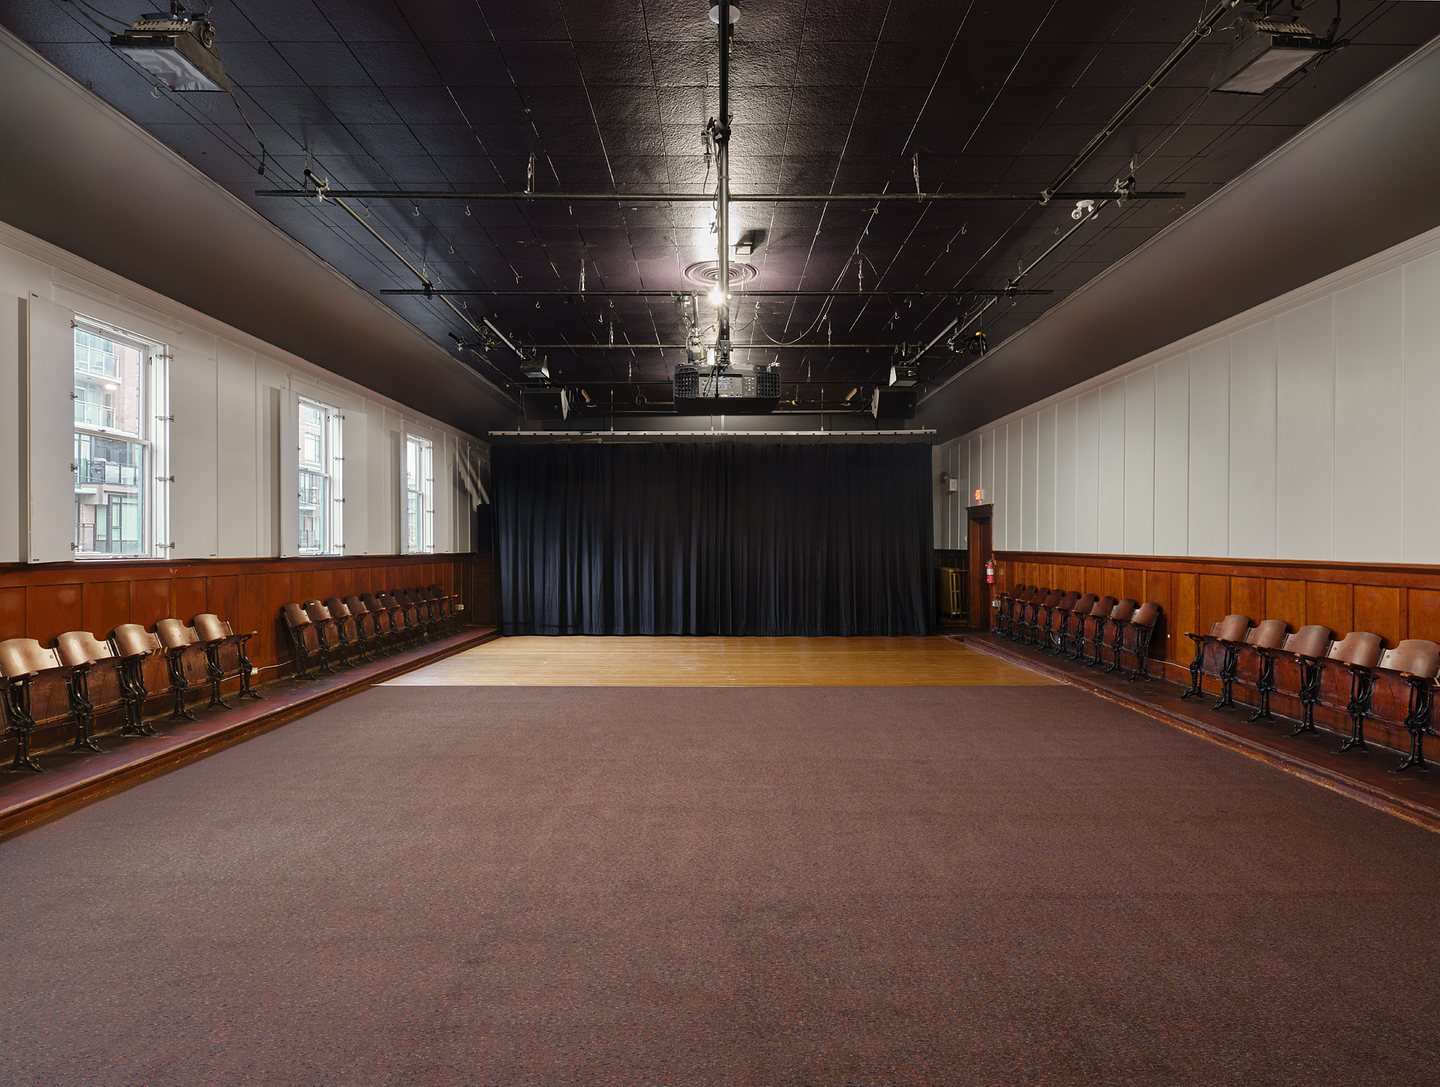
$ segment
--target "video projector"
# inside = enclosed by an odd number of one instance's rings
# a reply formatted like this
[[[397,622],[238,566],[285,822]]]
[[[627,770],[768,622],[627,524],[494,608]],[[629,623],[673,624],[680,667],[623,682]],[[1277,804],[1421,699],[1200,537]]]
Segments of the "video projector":
[[[774,411],[780,398],[780,377],[778,368],[731,362],[723,367],[715,363],[698,362],[677,365],[673,380],[673,398],[677,414],[762,414]]]

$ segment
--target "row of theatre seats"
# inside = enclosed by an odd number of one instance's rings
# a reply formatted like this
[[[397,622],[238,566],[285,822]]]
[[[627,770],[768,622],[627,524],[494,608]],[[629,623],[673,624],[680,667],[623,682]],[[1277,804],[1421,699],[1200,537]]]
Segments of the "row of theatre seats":
[[[992,633],[1091,666],[1103,666],[1105,672],[1124,671],[1121,658],[1128,653],[1136,663],[1128,679],[1149,680],[1149,648],[1161,611],[1160,605],[1087,593],[1068,592],[1033,586],[1019,586],[1014,591],[1001,594]],[[1105,666],[1104,655],[1109,648],[1112,660]]]
[[[314,659],[319,672],[336,672],[331,663],[332,655],[341,664],[375,660],[375,653],[392,653],[453,632],[456,622],[455,600],[434,585],[425,588],[353,595],[345,597],[285,604],[281,611],[291,639],[297,678],[314,678],[309,666]]]
[[[73,722],[75,738],[70,750],[102,751],[93,736],[96,718],[113,711],[122,714],[121,735],[157,735],[143,713],[148,697],[146,665],[160,657],[164,660],[173,707],[169,720],[196,718],[186,707],[186,696],[209,685],[211,707],[233,708],[220,695],[223,681],[239,678],[238,697],[261,698],[252,688],[253,668],[245,649],[255,632],[235,634],[227,621],[208,613],[195,616],[190,625],[177,618],[160,619],[149,632],[138,623],[122,624],[103,640],[84,630],[62,633],[51,648],[25,637],[0,641],[0,699],[4,712],[7,736],[15,739],[15,754],[8,770],[44,772],[29,750],[35,728]],[[343,662],[374,659],[374,652],[397,653],[455,628],[454,600],[434,586],[287,605],[281,611],[295,648],[296,677],[310,679],[309,660],[318,653],[321,671],[336,671],[329,663],[332,648]]]
[[[1363,732],[1367,718],[1406,728],[1410,736],[1410,751],[1394,771],[1428,770],[1423,753],[1423,737],[1435,734],[1432,719],[1433,698],[1440,671],[1440,645],[1427,640],[1406,639],[1389,649],[1380,634],[1352,631],[1339,640],[1327,626],[1309,625],[1294,631],[1282,620],[1268,619],[1258,623],[1239,613],[1215,622],[1208,634],[1188,634],[1197,647],[1190,669],[1192,683],[1182,698],[1201,697],[1204,676],[1219,679],[1222,695],[1213,708],[1235,707],[1234,690],[1237,682],[1255,689],[1257,706],[1249,721],[1274,720],[1270,707],[1271,696],[1277,692],[1297,699],[1302,713],[1292,735],[1315,731],[1314,710],[1319,705],[1345,714],[1351,718],[1351,734],[1336,753],[1369,749]],[[1249,656],[1255,666],[1242,677],[1241,660]]]
[[[6,721],[6,735],[15,737],[15,754],[9,770],[44,772],[29,752],[31,735],[36,727],[73,721],[75,737],[71,750],[102,750],[92,737],[97,716],[116,710],[123,715],[121,734],[157,734],[143,716],[147,697],[146,663],[163,656],[175,707],[170,718],[196,719],[185,707],[187,693],[210,686],[210,705],[230,708],[220,695],[223,680],[239,677],[239,697],[260,698],[251,688],[252,666],[246,654],[246,644],[255,632],[235,634],[227,621],[208,613],[195,616],[190,625],[177,618],[160,619],[151,631],[136,623],[120,625],[104,640],[84,630],[62,633],[50,649],[33,639],[19,638],[0,641],[0,694]]]

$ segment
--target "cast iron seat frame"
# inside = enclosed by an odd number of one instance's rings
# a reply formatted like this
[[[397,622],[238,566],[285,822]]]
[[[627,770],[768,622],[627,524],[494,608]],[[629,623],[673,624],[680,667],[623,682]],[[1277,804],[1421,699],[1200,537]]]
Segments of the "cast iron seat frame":
[[[1080,616],[1074,652],[1070,655],[1069,659],[1090,666],[1100,663],[1100,652],[1103,633],[1110,616],[1118,602],[1113,596],[1103,596],[1096,600],[1086,615]],[[1093,660],[1085,660],[1085,648],[1087,641],[1092,642]],[[1092,628],[1088,639],[1086,634],[1087,624]]]
[[[1382,658],[1380,665],[1382,670],[1398,673],[1408,684],[1408,708],[1403,723],[1410,735],[1411,742],[1410,751],[1392,773],[1402,773],[1413,768],[1428,775],[1429,769],[1423,756],[1423,740],[1426,735],[1435,736],[1432,711],[1437,678],[1440,674],[1440,645],[1426,640],[1408,639],[1402,641]]]
[[[144,705],[149,696],[145,681],[144,668],[146,661],[164,652],[158,638],[137,623],[119,625],[112,633],[111,640],[116,649],[121,684],[126,694],[126,722],[121,731],[123,735],[156,735],[160,733],[144,720]]]
[[[207,674],[212,686],[211,706],[229,706],[221,698],[221,684],[227,675],[220,655],[226,646],[234,645],[237,655],[236,675],[240,682],[236,697],[263,700],[262,696],[253,691],[251,682],[254,669],[247,655],[246,644],[257,632],[234,633],[230,623],[211,613],[205,613],[194,617],[193,627],[205,650],[207,665]]]
[[[71,631],[57,636],[55,649],[59,660],[71,670],[68,688],[71,710],[76,722],[76,735],[71,751],[87,749],[99,752],[103,751],[93,739],[94,720],[98,713],[120,707],[129,721],[125,688],[120,678],[121,666],[113,646],[107,641],[102,641],[86,631]],[[105,700],[102,681],[100,695],[92,695],[91,678],[99,667],[101,677],[107,664],[115,678],[113,700]]]
[[[30,737],[37,725],[32,706],[32,689],[34,682],[44,676],[58,672],[64,676],[67,689],[67,715],[74,712],[68,697],[70,670],[63,665],[55,650],[44,648],[36,639],[16,638],[0,642],[0,675],[4,681],[0,691],[8,724],[7,733],[15,736],[16,750],[8,770],[44,773],[44,768],[30,755]]]
[[[1306,625],[1286,638],[1280,651],[1288,654],[1295,660],[1301,671],[1300,684],[1297,696],[1301,704],[1301,716],[1290,736],[1317,731],[1313,718],[1315,706],[1320,702],[1325,662],[1334,644],[1334,634],[1330,629],[1321,625]]]
[[[209,654],[194,628],[174,617],[158,620],[153,629],[165,652],[170,690],[175,705],[169,720],[198,720],[185,706],[186,694],[200,684],[192,683],[192,678],[205,682],[211,682]],[[231,707],[219,697],[218,683],[212,683],[212,695],[210,706]]]
[[[291,643],[293,661],[295,669],[291,677],[299,679],[311,679],[316,678],[309,668],[311,651],[307,641],[307,633],[314,633],[314,626],[303,607],[297,603],[291,602],[283,605],[281,611]],[[317,655],[319,653],[317,636]]]
[[[1109,624],[1113,629],[1110,646],[1112,654],[1112,662],[1102,670],[1106,674],[1118,671],[1123,672],[1121,656],[1125,630],[1138,609],[1139,605],[1136,601],[1125,598],[1119,600],[1109,616]],[[1102,655],[1103,649],[1102,640],[1097,640],[1095,664],[1103,663]]]
[[[1268,619],[1262,621],[1245,634],[1244,645],[1255,652],[1259,660],[1256,685],[1257,693],[1257,707],[1246,723],[1253,723],[1263,720],[1274,721],[1270,709],[1270,697],[1277,689],[1274,673],[1276,660],[1275,655],[1285,644],[1290,633],[1288,624],[1284,620]]]
[[[1341,754],[1353,748],[1362,751],[1370,750],[1364,736],[1364,722],[1370,711],[1376,679],[1376,670],[1384,654],[1384,639],[1374,633],[1353,631],[1331,646],[1327,659],[1344,665],[1351,678],[1350,696],[1345,711],[1352,719],[1351,734],[1334,754]]]
[[[1215,675],[1221,681],[1222,689],[1221,697],[1212,708],[1234,707],[1233,687],[1237,672],[1240,648],[1253,622],[1248,616],[1231,614],[1213,624],[1209,634],[1185,633],[1196,645],[1195,655],[1190,665],[1191,685],[1181,696],[1182,700],[1203,696],[1204,659],[1206,650],[1212,645],[1221,645],[1223,652],[1222,663]]]
[[[1128,628],[1134,631],[1134,641],[1133,654],[1136,659],[1136,667],[1127,678],[1131,681],[1149,681],[1151,677],[1148,670],[1150,648],[1156,626],[1162,614],[1162,607],[1156,602],[1145,602],[1139,606],[1128,621]],[[1117,644],[1116,659],[1118,664],[1123,646],[1123,626],[1121,636]]]

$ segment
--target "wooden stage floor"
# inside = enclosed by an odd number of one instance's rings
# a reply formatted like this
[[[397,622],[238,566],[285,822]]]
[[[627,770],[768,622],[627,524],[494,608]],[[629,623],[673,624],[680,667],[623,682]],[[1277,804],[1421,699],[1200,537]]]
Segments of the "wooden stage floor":
[[[386,682],[394,686],[736,687],[1039,686],[1055,682],[1034,671],[969,648],[947,637],[849,638],[681,637],[512,637],[497,639]]]

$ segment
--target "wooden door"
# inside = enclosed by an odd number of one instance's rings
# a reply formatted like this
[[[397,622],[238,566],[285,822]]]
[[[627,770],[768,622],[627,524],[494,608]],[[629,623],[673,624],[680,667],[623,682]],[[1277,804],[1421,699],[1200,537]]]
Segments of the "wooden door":
[[[991,595],[993,587],[986,581],[985,566],[992,558],[992,504],[968,507],[968,609],[966,627],[972,630],[988,630],[991,626]]]

